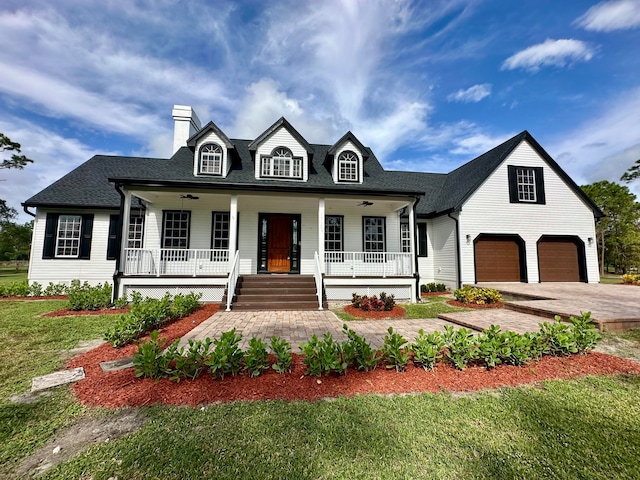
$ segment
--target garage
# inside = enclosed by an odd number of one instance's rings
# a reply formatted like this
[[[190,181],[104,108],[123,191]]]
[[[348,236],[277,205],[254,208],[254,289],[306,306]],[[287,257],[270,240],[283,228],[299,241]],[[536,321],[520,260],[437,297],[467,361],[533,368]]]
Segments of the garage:
[[[525,257],[523,240],[518,235],[496,235],[480,234],[474,242],[475,264],[476,282],[517,282],[526,281],[526,271],[524,261]]]
[[[584,243],[577,237],[568,237],[542,236],[538,242],[538,257],[540,277],[540,282],[582,282],[586,281],[586,277]]]

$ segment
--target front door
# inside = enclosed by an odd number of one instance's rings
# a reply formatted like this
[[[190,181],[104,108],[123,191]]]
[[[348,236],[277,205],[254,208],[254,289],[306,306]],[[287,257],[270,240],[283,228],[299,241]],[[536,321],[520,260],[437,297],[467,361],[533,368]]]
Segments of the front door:
[[[300,251],[300,224],[301,216],[294,214],[274,214],[260,213],[259,218],[259,226],[258,273],[299,273]]]
[[[273,215],[269,217],[268,232],[268,266],[267,270],[270,272],[289,272],[291,261],[291,218],[287,215]]]

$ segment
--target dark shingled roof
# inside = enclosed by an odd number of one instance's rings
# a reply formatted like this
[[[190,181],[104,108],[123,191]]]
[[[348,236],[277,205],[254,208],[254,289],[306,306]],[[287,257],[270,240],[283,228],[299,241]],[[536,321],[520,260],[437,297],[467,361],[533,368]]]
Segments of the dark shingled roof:
[[[229,157],[232,163],[231,170],[226,178],[211,176],[193,176],[193,151],[187,147],[182,147],[169,159],[109,156],[95,156],[28,200],[22,205],[33,206],[95,208],[119,208],[120,198],[113,184],[173,186],[182,188],[262,190],[337,194],[421,196],[415,211],[422,217],[432,217],[459,210],[469,197],[522,141],[526,141],[547,161],[549,165],[593,210],[596,217],[603,214],[598,208],[544,150],[528,132],[524,131],[491,150],[447,174],[413,172],[385,171],[371,150],[365,149],[369,157],[364,166],[364,180],[362,184],[334,184],[326,159],[332,146],[328,145],[311,145],[309,178],[307,182],[295,182],[276,179],[255,179],[254,164],[250,149],[257,141],[241,140],[230,140],[235,148],[229,150]]]

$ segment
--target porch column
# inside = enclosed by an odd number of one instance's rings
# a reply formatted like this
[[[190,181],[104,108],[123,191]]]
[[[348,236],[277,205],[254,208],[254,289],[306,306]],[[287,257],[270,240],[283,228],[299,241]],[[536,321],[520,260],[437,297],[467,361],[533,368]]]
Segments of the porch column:
[[[409,222],[410,238],[410,251],[412,255],[411,260],[412,268],[412,272],[417,279],[417,274],[416,266],[417,260],[416,237],[416,232],[414,210],[414,204],[415,203],[411,202],[408,207]],[[412,289],[411,298],[412,303],[416,302],[418,297],[415,289]]]
[[[233,256],[237,250],[238,228],[238,197],[236,194],[232,194],[230,199],[229,230],[229,262],[233,261]],[[231,267],[231,264],[228,266]]]
[[[325,225],[325,199],[320,197],[318,204],[318,253],[320,261],[321,271],[324,275],[325,272],[324,241]]]
[[[131,202],[132,198],[131,192],[127,190],[124,190],[124,200],[122,216],[121,241],[120,256],[119,268],[120,272],[125,272],[127,257],[125,250],[128,246],[130,219]]]

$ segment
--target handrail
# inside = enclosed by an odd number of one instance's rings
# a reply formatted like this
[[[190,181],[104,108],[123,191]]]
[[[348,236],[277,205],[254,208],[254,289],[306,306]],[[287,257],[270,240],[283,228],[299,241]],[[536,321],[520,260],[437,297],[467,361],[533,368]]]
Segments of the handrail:
[[[364,276],[372,276],[385,278],[389,277],[408,276],[413,275],[413,254],[406,252],[359,252],[337,251],[325,251],[325,273],[327,277],[336,276],[350,276],[353,278]]]
[[[227,301],[226,310],[227,312],[231,311],[231,304],[233,300],[235,293],[236,286],[239,274],[239,252],[240,251],[236,250],[232,266],[230,270],[227,285]]]
[[[319,256],[317,250],[314,255],[315,265],[315,271],[314,276],[316,285],[318,302],[319,304],[319,310],[323,310],[322,297],[322,273]]]

